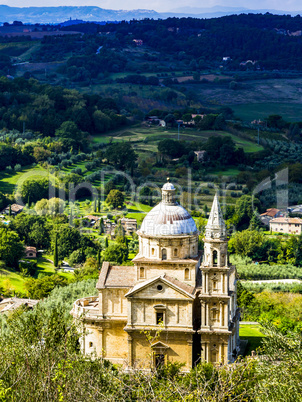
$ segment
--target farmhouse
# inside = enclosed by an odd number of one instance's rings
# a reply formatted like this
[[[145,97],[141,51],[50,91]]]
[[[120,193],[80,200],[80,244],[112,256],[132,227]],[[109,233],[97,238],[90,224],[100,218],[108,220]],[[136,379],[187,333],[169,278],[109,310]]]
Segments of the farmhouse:
[[[278,232],[290,234],[301,234],[302,220],[302,219],[298,218],[294,218],[278,217],[279,218],[272,219],[269,224],[270,226],[270,230],[276,232]]]
[[[14,297],[10,298],[3,299],[0,303],[0,314],[12,311],[18,308],[23,305],[31,309],[39,302],[39,300],[27,299],[22,299]]]
[[[126,235],[129,236],[133,234],[137,229],[137,220],[133,218],[127,218],[123,217],[125,218],[120,219],[120,222],[123,228]]]
[[[236,268],[228,264],[226,228],[217,196],[215,196],[205,233],[203,259],[198,247],[199,234],[194,221],[188,212],[175,201],[175,187],[169,182],[162,187],[162,201],[147,214],[138,233],[139,239],[139,252],[133,260],[134,266],[116,266],[104,261],[99,277],[97,288],[100,295],[80,299],[75,302],[71,314],[83,324],[83,335],[81,341],[82,351],[87,354],[94,353],[115,363],[121,364],[125,368],[138,368],[151,369],[165,362],[179,362],[184,364],[183,371],[189,371],[199,360],[216,363],[225,363],[234,361],[239,350],[239,311],[236,300],[237,290]]]
[[[260,215],[260,219],[262,222],[264,224],[268,226],[269,226],[270,221],[275,218],[282,216],[282,212],[278,209],[274,208],[269,208],[271,209],[267,209],[265,213],[263,213]]]
[[[11,213],[12,215],[16,215],[21,212],[23,211],[24,207],[24,206],[17,204],[12,204],[11,207]],[[0,213],[7,214],[8,216],[10,208],[10,206],[9,205]]]

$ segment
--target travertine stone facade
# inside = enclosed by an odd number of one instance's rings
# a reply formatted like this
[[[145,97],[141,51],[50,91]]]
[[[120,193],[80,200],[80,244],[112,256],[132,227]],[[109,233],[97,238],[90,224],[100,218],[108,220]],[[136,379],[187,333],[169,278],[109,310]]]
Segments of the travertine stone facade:
[[[205,233],[203,262],[198,251],[198,233],[193,218],[175,200],[175,187],[170,183],[166,183],[163,188],[163,200],[146,216],[139,232],[139,254],[133,259],[134,266],[111,266],[107,261],[103,264],[97,285],[99,296],[80,299],[74,303],[72,314],[83,322],[82,349],[84,353],[94,353],[126,367],[150,368],[168,361],[184,363],[183,371],[187,371],[201,360],[217,363],[225,363],[235,360],[238,350],[238,325],[239,315],[236,302],[236,269],[228,264],[226,230],[217,196],[215,196]]]

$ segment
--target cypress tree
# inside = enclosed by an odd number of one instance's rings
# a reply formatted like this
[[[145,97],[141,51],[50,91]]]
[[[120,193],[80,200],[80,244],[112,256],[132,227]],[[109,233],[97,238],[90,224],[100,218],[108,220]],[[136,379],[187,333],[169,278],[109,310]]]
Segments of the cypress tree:
[[[98,268],[99,266],[100,268],[101,259],[101,255],[100,250],[98,250],[97,257]]]
[[[73,224],[73,213],[72,208],[70,212],[69,223],[71,227]]]
[[[105,238],[105,248],[107,248],[109,244],[107,235]]]
[[[102,235],[103,233],[104,226],[103,228],[104,225],[103,222],[103,218],[101,218],[100,221],[99,230],[99,234]]]
[[[58,254],[57,239],[57,234],[55,237],[54,255],[53,256],[53,263],[56,268],[58,267]]]

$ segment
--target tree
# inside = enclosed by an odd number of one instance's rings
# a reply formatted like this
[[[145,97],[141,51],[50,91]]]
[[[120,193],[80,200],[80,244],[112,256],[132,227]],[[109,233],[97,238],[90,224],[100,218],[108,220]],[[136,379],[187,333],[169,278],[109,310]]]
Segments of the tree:
[[[0,228],[0,260],[4,261],[9,267],[13,267],[18,268],[18,260],[23,257],[24,253],[24,243],[20,240],[19,236],[16,232],[11,230],[7,228]]]
[[[47,215],[49,212],[49,204],[48,199],[42,198],[44,199],[39,200],[35,205],[35,210],[37,214],[42,216],[43,215]]]
[[[131,169],[134,165],[137,159],[137,155],[132,148],[131,144],[122,142],[120,143],[115,143],[107,147],[105,154],[105,158],[117,168],[122,170]]]
[[[124,201],[124,197],[123,193],[119,190],[111,190],[108,195],[106,199],[106,203],[114,208],[123,207]]]
[[[61,138],[70,139],[77,141],[80,141],[82,138],[82,134],[81,130],[79,130],[78,126],[72,121],[66,121],[61,124],[60,128],[57,129],[55,133],[56,136]]]
[[[57,236],[55,236],[54,251],[53,259],[53,263],[56,268],[58,267],[58,251],[57,240]]]
[[[19,213],[14,219],[11,225],[13,229],[18,233],[21,239],[25,244],[37,247],[38,248],[44,248],[48,249],[50,246],[50,231],[52,227],[52,223],[49,222],[40,216],[26,214],[24,213]]]
[[[60,214],[63,213],[65,204],[63,200],[59,198],[55,197],[54,197],[49,200],[49,213],[52,215]]]
[[[8,201],[7,197],[1,192],[0,193],[0,210],[4,209],[7,205]]]
[[[248,230],[248,229],[241,232],[236,232],[231,238],[228,245],[230,253],[235,253],[243,256],[252,258],[257,260],[261,259],[265,256],[264,243],[264,236],[262,233],[255,230]]]
[[[174,126],[175,122],[175,117],[174,115],[170,113],[171,114],[166,115],[164,121],[165,119],[166,124],[168,125],[170,124],[172,128]]]
[[[128,255],[128,250],[127,246],[123,243],[114,243],[109,246],[102,252],[103,260],[111,262],[119,263],[120,264],[127,261]]]
[[[76,249],[78,250],[74,250],[70,255],[68,259],[69,265],[72,267],[76,265],[81,264],[85,261],[85,256],[82,250],[83,249]]]
[[[102,133],[108,131],[112,126],[112,121],[110,117],[106,114],[99,110],[96,110],[93,114],[93,118],[94,128],[96,132]]]
[[[76,270],[75,269],[75,274],[76,280],[91,279],[97,279],[99,275],[99,265],[98,261],[94,258],[92,257],[88,257],[83,267]]]
[[[163,139],[165,140],[161,140],[158,144],[158,151],[162,154],[170,156],[171,158],[175,158],[180,157],[186,153],[186,146],[184,143],[170,139]]]
[[[236,225],[239,230],[245,229],[249,226],[251,218],[253,217],[254,211],[258,209],[260,205],[260,203],[258,199],[249,195],[242,195],[236,202],[235,209],[235,213],[237,221],[237,225]]]
[[[79,247],[81,240],[81,236],[78,230],[72,227],[67,224],[63,224],[58,227],[55,231],[53,235],[52,244],[52,248],[53,252],[57,246],[58,254],[58,260],[62,260],[67,257],[75,250]]]
[[[45,178],[30,178],[24,181],[21,187],[20,193],[23,200],[28,200],[29,203],[36,202],[44,198],[48,198],[49,190],[51,185],[48,179],[49,178],[43,177]]]
[[[35,299],[41,299],[47,297],[55,287],[62,287],[67,285],[67,279],[61,276],[57,275],[52,275],[50,276],[46,276],[40,279],[36,279],[30,278],[25,284],[25,288],[27,291],[29,297]]]

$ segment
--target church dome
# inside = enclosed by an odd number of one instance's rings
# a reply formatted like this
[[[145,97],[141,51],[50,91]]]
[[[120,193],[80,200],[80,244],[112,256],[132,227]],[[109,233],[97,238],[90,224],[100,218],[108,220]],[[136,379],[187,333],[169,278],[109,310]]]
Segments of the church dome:
[[[153,236],[160,236],[165,235],[169,236],[174,235],[185,235],[196,234],[197,232],[196,224],[190,214],[181,206],[175,201],[175,188],[172,183],[167,182],[162,189],[163,200],[149,212],[144,219],[140,229],[141,234]]]

